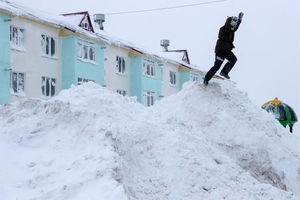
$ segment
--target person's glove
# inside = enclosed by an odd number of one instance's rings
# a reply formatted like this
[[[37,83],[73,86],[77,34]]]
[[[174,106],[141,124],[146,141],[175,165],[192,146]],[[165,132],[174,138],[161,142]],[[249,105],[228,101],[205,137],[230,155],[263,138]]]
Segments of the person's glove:
[[[241,11],[238,16],[239,20],[241,20],[241,22],[244,15],[243,11],[242,13]]]

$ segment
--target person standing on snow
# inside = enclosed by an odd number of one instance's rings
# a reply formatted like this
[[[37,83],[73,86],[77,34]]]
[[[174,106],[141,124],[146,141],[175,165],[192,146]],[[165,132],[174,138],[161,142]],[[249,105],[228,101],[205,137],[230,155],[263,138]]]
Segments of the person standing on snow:
[[[233,43],[234,39],[234,36],[235,32],[239,27],[243,17],[243,12],[240,12],[238,17],[228,17],[226,21],[225,25],[220,28],[218,38],[215,49],[215,62],[213,67],[209,70],[205,76],[205,77],[203,82],[206,86],[210,80],[220,68],[224,61],[224,59],[227,59],[228,61],[223,68],[220,73],[220,75],[228,79],[230,79],[229,75],[228,75],[231,70],[235,64],[237,60],[237,59],[232,50],[234,47]]]

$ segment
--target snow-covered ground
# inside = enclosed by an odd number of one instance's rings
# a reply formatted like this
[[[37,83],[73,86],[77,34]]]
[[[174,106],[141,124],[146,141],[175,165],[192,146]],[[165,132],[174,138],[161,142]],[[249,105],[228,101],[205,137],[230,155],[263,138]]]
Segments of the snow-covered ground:
[[[126,98],[111,92],[93,83],[89,83],[63,91],[56,97],[50,100],[28,99],[13,102],[0,108],[0,200],[94,200],[98,199],[115,200],[168,200],[230,199],[234,200],[291,199],[298,200],[300,196],[300,161],[299,138],[285,129],[269,114],[252,104],[245,93],[236,89],[232,82],[216,80],[207,87],[188,82],[180,93],[166,98],[149,108],[144,107],[131,98]]]

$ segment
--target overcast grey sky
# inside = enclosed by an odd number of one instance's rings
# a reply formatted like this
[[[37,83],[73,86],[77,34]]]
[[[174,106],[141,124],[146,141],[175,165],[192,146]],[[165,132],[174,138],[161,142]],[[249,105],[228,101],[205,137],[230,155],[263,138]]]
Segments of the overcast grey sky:
[[[171,44],[170,49],[188,49],[191,62],[198,65],[204,70],[210,69],[214,61],[214,48],[219,28],[223,25],[227,16],[237,15],[241,10],[245,13],[243,21],[236,35],[234,52],[239,60],[231,73],[232,80],[238,83],[238,87],[246,91],[251,99],[259,106],[263,103],[274,98],[278,97],[294,108],[300,117],[300,32],[299,26],[300,22],[300,0],[230,0],[220,3],[170,10],[141,13],[106,16],[106,21],[104,25],[106,31],[125,40],[138,44],[150,50],[160,50],[159,39],[170,39]],[[173,6],[203,2],[207,0],[153,0],[149,1],[141,0],[86,0],[82,1],[76,0],[17,0],[31,7],[55,13],[64,13],[80,11],[88,11],[92,14],[97,13],[106,13]],[[300,131],[299,124],[295,128]]]

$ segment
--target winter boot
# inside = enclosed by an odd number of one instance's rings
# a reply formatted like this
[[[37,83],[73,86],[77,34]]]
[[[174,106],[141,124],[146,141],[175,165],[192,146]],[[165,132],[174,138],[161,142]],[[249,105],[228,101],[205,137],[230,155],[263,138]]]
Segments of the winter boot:
[[[227,79],[230,79],[230,76],[229,75],[224,73],[225,72],[222,72],[219,74]]]
[[[203,83],[206,87],[208,85],[208,81],[204,78]]]

